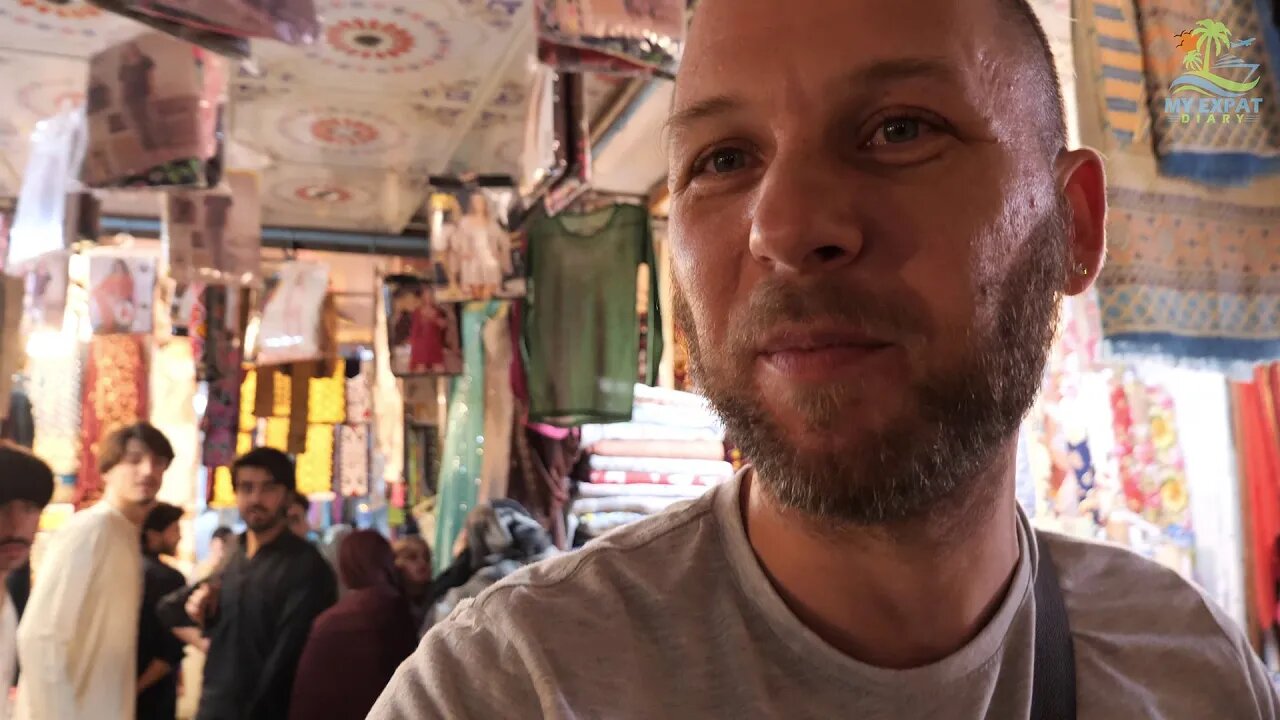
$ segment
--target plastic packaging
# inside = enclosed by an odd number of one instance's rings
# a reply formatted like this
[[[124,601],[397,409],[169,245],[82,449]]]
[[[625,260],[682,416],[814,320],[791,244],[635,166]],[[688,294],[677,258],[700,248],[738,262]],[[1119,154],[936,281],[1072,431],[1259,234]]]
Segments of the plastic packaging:
[[[280,267],[272,286],[268,289],[258,330],[256,363],[261,366],[278,365],[323,358],[322,316],[329,279],[328,265],[306,262],[287,262]]]
[[[162,237],[171,276],[181,284],[197,278],[207,282],[222,283],[248,283],[260,277],[261,209],[257,175],[232,171],[216,191],[169,193],[165,200]]]
[[[153,327],[153,304],[156,280],[156,261],[153,257],[102,253],[89,256],[89,318],[94,333],[100,335],[150,333]]]
[[[426,279],[408,275],[392,275],[381,280],[388,326],[388,340],[391,371],[398,376],[435,375],[458,375],[462,369],[458,306],[437,304],[430,284]]]
[[[565,174],[548,192],[545,198],[545,208],[548,216],[555,216],[567,208],[576,200],[589,190],[592,177],[591,139],[586,110],[585,85],[581,76],[576,74],[563,74],[561,91],[564,100],[561,110],[564,115],[566,132],[565,139],[569,161]]]
[[[39,122],[31,136],[31,150],[19,194],[18,205],[11,231],[7,266],[13,267],[46,254],[64,249],[74,240],[75,227],[68,227],[68,195],[79,188],[78,174],[84,157],[86,141],[84,108],[76,108]]]
[[[81,178],[89,187],[125,187],[176,186],[206,188],[216,185],[221,175],[222,113],[226,97],[226,63],[222,58],[161,33],[147,33],[95,55],[90,61],[87,107],[88,144]]]
[[[272,3],[252,2],[245,0],[128,0],[125,4],[140,13],[195,29],[239,37],[272,39],[295,45],[312,44],[321,30],[313,0],[278,0]]]
[[[538,25],[539,58],[558,69],[579,72],[600,72],[622,74],[642,74],[654,72],[664,75],[673,75],[682,55],[686,29],[686,0],[538,0],[536,21]]]
[[[531,205],[564,176],[568,169],[567,117],[564,111],[563,85],[559,74],[550,66],[539,63],[533,83],[533,95],[529,105],[526,122],[519,191],[526,204]]]
[[[525,296],[526,288],[524,255],[518,239],[507,229],[507,217],[518,196],[514,188],[464,187],[435,187],[429,198],[432,281],[437,302],[459,302],[497,298],[511,299]]]

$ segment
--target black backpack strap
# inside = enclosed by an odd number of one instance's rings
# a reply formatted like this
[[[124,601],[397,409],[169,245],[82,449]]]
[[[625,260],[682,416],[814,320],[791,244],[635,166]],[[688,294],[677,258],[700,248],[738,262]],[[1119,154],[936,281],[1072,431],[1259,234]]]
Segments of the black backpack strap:
[[[1033,531],[1038,551],[1038,567],[1034,583],[1035,612],[1034,667],[1032,697],[1031,720],[1075,720],[1077,714],[1074,653],[1069,623],[1056,568],[1047,544],[1040,533]]]

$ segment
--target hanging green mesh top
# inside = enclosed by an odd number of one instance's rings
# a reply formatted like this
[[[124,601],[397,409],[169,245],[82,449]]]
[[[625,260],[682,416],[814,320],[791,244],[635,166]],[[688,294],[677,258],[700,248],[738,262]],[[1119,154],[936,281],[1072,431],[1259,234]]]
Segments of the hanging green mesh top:
[[[567,426],[589,423],[624,422],[630,420],[640,354],[640,323],[637,311],[638,271],[643,263],[649,268],[648,338],[646,378],[653,384],[662,352],[658,291],[649,216],[644,207],[617,205],[582,215],[562,214],[553,218],[540,214],[531,221],[528,231],[530,285],[525,316],[523,342],[530,397],[530,421]]]

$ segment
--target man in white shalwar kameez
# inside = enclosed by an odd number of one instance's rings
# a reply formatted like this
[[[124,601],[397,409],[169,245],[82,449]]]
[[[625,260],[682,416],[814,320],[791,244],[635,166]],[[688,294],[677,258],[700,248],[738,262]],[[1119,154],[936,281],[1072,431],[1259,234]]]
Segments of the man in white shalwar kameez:
[[[106,490],[100,503],[73,516],[52,538],[40,565],[35,569],[32,594],[17,633],[21,667],[16,716],[19,720],[131,720],[135,716],[138,620],[142,597],[140,528],[160,489],[162,476],[175,454],[162,432],[144,423],[114,431],[99,447],[99,466]]]

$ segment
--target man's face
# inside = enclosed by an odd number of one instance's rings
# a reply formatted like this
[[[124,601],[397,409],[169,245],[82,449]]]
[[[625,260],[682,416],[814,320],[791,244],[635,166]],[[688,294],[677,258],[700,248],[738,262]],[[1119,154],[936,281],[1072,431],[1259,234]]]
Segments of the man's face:
[[[41,509],[37,504],[25,500],[13,500],[0,505],[0,578],[26,562],[37,530]]]
[[[104,484],[115,496],[135,505],[148,505],[154,502],[161,487],[163,476],[169,465],[169,460],[156,455],[140,440],[131,438],[127,442],[122,460],[104,475]]]
[[[181,541],[181,528],[179,522],[175,522],[162,531],[148,531],[149,541],[153,550],[159,554],[172,556],[176,555]]]
[[[398,547],[395,554],[395,563],[408,582],[417,585],[423,585],[430,582],[432,569],[430,560],[423,546],[413,543]]]
[[[283,484],[277,483],[269,472],[262,468],[250,467],[241,467],[236,472],[234,479],[237,504],[240,515],[250,530],[257,532],[271,531],[285,521],[289,497],[289,492]]]
[[[306,538],[311,530],[310,524],[305,511],[302,506],[296,503],[291,503],[289,506],[287,516],[290,531],[299,537]]]
[[[1055,187],[1054,160],[1022,113],[1017,92],[1036,88],[990,4],[927,0],[908,3],[747,0],[704,0],[697,11],[677,87],[669,136],[672,199],[670,225],[679,320],[690,339],[691,371],[777,501],[836,523],[878,524],[914,518],[951,499],[1008,444],[1037,388],[1067,270],[1068,213]]]

